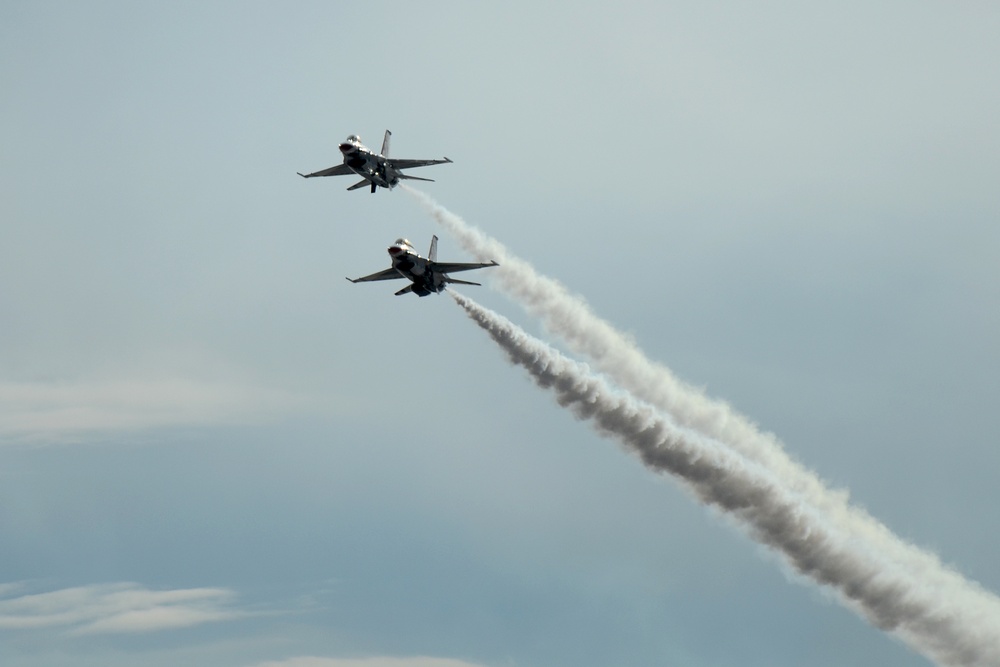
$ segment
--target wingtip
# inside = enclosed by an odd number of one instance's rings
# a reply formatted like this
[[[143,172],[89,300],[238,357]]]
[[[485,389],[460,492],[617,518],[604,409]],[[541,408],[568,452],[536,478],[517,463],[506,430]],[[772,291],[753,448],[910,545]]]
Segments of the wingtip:
[[[452,160],[446,156],[445,155],[444,160],[448,163],[453,163],[453,160]]]
[[[304,178],[308,178],[309,177],[299,172],[296,172],[299,176]]]

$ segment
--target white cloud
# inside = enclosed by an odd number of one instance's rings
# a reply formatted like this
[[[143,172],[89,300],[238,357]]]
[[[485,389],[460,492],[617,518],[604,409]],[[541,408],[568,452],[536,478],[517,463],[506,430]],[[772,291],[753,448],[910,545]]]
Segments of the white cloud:
[[[0,600],[0,630],[63,628],[72,634],[90,634],[147,632],[191,626],[209,622],[233,619],[247,615],[231,606],[235,594],[227,589],[203,588],[154,591],[133,583],[124,582],[76,587]],[[0,588],[0,594],[16,590],[15,584]]]
[[[290,658],[284,660],[259,663],[253,667],[483,667],[476,664],[454,659],[427,657],[373,657],[353,659],[345,658],[313,657],[306,656]]]
[[[234,383],[202,382],[187,380],[115,381],[83,383],[54,382],[0,383],[0,439],[74,441],[96,433],[120,430],[135,430],[178,425],[257,422],[290,412],[306,409],[318,403],[315,399],[287,392]]]

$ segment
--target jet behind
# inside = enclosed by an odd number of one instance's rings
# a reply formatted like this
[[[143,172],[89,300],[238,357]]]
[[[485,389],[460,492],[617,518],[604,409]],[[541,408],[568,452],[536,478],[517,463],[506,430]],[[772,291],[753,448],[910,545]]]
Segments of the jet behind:
[[[356,279],[347,278],[353,283],[398,279],[404,278],[410,280],[412,284],[394,293],[398,296],[410,292],[422,297],[432,293],[441,293],[448,284],[480,285],[480,283],[466,281],[450,278],[447,273],[499,266],[495,260],[489,263],[443,263],[436,260],[438,238],[435,234],[432,238],[428,257],[424,258],[418,255],[408,240],[401,238],[387,249],[391,259],[392,267],[376,273]]]
[[[375,193],[377,187],[392,189],[402,180],[432,181],[433,179],[421,178],[403,174],[401,170],[419,167],[452,162],[450,158],[423,160],[389,158],[390,131],[386,130],[381,152],[376,154],[362,144],[359,136],[351,135],[338,147],[343,155],[343,163],[327,169],[307,174],[297,173],[304,178],[356,174],[364,179],[346,189],[353,190],[369,186],[371,193]]]

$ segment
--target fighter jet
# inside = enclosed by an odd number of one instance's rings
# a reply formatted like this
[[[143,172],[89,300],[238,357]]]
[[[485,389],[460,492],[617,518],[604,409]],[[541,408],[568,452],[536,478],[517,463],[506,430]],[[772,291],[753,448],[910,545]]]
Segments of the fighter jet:
[[[388,158],[391,132],[386,130],[381,152],[376,154],[362,144],[359,136],[351,135],[338,147],[343,155],[343,164],[308,174],[297,173],[304,178],[356,174],[364,179],[346,189],[353,190],[369,186],[371,193],[375,193],[377,187],[392,189],[402,180],[434,181],[433,179],[421,178],[404,174],[401,170],[418,167],[453,162],[449,158],[425,160]]]
[[[480,285],[481,284],[452,278],[446,274],[453,272],[498,266],[496,260],[489,263],[444,263],[436,261],[438,236],[432,238],[428,257],[424,258],[418,255],[409,241],[402,238],[398,239],[388,249],[392,264],[391,268],[356,279],[346,278],[353,283],[397,279],[404,278],[410,280],[411,284],[396,292],[397,296],[411,292],[422,297],[432,293],[441,293],[448,284]]]

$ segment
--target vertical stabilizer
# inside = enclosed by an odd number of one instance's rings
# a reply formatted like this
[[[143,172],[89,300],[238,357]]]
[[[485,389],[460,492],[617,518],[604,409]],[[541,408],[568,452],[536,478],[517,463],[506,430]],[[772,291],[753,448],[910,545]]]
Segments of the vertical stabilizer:
[[[389,156],[391,132],[387,129],[385,133],[383,142],[381,150],[381,154],[384,158]]]
[[[435,234],[432,239],[427,259],[431,262],[436,262],[437,254],[437,250],[438,238]]]

